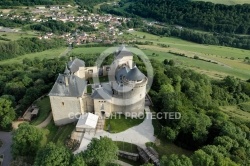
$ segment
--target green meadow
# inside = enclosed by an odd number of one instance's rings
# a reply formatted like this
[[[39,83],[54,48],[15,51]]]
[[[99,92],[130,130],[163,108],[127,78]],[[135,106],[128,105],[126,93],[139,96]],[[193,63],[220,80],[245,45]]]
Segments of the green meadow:
[[[71,53],[74,54],[95,54],[100,53],[106,50],[108,47],[81,47],[77,48],[74,48]]]
[[[34,32],[33,32],[29,31],[31,32],[20,33],[16,33],[10,32],[12,33],[4,32],[0,32],[0,37],[4,38],[9,39],[12,41],[19,40],[17,39],[28,37],[37,37],[37,34]],[[1,40],[0,38],[0,42],[2,42],[5,40]]]
[[[147,55],[151,58],[157,59],[161,61],[168,59],[174,59],[177,65],[181,67],[193,69],[203,74],[209,75],[214,78],[222,78],[228,75],[232,75],[238,77],[242,79],[250,79],[250,65],[243,61],[246,57],[250,57],[250,50],[239,49],[235,48],[219,46],[209,45],[204,45],[191,42],[180,39],[169,37],[161,37],[154,35],[142,32],[135,31],[125,35],[126,39],[136,39],[143,42],[149,41],[154,43],[151,45],[138,45],[139,48]],[[171,52],[183,54],[188,57],[177,56],[168,52]],[[169,47],[162,47],[157,44],[163,44],[171,46]],[[198,56],[199,59],[194,59],[193,56]],[[208,61],[216,62],[217,64],[209,62]],[[201,59],[207,60],[206,61],[200,60]]]
[[[65,47],[60,47],[62,48],[52,49],[40,52],[27,54],[14,58],[1,61],[0,60],[0,65],[5,64],[18,63],[22,63],[23,59],[26,58],[30,59],[37,58],[42,59],[46,58],[50,59],[52,58],[59,57],[61,53],[62,54],[67,48]]]

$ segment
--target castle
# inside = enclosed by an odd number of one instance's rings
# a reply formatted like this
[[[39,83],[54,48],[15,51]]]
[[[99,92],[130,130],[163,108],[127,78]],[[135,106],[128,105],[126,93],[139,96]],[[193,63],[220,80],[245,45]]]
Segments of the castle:
[[[72,115],[82,115],[86,113],[92,113],[99,116],[108,117],[113,113],[121,113],[127,116],[138,116],[144,114],[144,109],[146,92],[146,88],[148,80],[146,76],[133,64],[133,54],[123,46],[118,49],[114,55],[114,60],[112,64],[100,67],[95,66],[91,67],[86,67],[84,61],[76,58],[70,60],[67,64],[64,73],[59,75],[54,85],[49,94],[53,117],[55,124],[58,126],[70,123],[77,121],[77,116]],[[109,82],[93,83],[89,83],[91,79],[99,78],[98,77],[109,77]]]

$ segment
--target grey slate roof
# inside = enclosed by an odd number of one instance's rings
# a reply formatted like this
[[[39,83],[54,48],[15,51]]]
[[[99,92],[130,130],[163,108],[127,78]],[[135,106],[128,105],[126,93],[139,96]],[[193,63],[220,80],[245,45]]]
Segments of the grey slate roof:
[[[110,92],[109,92],[102,87],[100,88],[95,89],[95,90],[91,96],[93,99],[111,99],[112,96],[111,96]]]
[[[122,81],[122,77],[125,76],[126,76],[130,69],[126,66],[123,67],[116,71],[115,76],[117,81],[120,82]]]
[[[130,70],[126,76],[126,79],[132,81],[139,81],[144,79],[145,77],[145,75],[136,67],[138,66],[134,66],[134,68]]]
[[[67,67],[68,65],[69,70],[73,73],[77,72],[79,69],[79,67],[85,67],[85,62],[77,58],[76,58],[73,60],[68,62]]]
[[[66,86],[65,79],[65,75],[61,74],[60,73],[52,89],[49,94],[49,96],[58,96],[75,97],[81,97],[84,92],[84,91],[86,87],[87,83],[85,80],[78,77],[74,75],[70,75],[66,76],[68,79],[68,86]]]
[[[133,55],[129,50],[128,51],[124,45],[120,47],[117,52],[116,56],[119,57],[129,56],[133,56]]]
[[[68,74],[66,75],[70,74],[70,72],[67,66],[67,64],[65,68],[64,74]]]

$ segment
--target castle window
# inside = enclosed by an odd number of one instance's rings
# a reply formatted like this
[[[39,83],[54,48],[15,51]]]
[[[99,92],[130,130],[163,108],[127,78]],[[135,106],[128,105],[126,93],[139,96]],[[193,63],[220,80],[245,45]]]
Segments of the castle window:
[[[64,102],[62,102],[63,107],[64,106]]]

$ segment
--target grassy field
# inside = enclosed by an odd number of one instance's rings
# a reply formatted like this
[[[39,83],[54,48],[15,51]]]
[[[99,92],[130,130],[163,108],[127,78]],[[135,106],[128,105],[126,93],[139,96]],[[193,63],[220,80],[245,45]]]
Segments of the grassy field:
[[[249,4],[250,2],[250,0],[192,0],[195,1],[203,1],[215,3],[222,4],[231,5],[242,4],[246,4],[244,3]]]
[[[33,120],[32,120],[31,124],[36,125],[38,125],[44,121],[48,116],[51,110],[51,107],[49,97],[46,97],[42,99],[41,100],[36,102],[35,104],[38,106],[39,110],[39,112],[38,117]]]
[[[95,54],[100,53],[106,50],[108,47],[82,47],[78,48],[74,48],[71,53],[74,54]]]
[[[122,116],[111,117],[108,119],[106,119],[105,124],[105,128],[107,131],[109,127],[108,127],[110,124],[110,132],[113,133],[118,133],[126,130],[127,129],[132,127],[138,125],[143,122],[143,119],[137,118],[139,119],[126,118],[125,115],[120,115]]]
[[[250,121],[250,112],[248,112],[244,111],[239,108],[237,107],[239,106],[221,106],[220,109],[222,111],[231,117],[239,118],[240,119],[244,121]]]
[[[60,47],[62,48],[52,49],[40,52],[27,54],[14,58],[1,61],[0,60],[0,65],[4,64],[21,63],[22,63],[23,59],[26,58],[32,59],[36,57],[40,59],[48,58],[48,59],[57,57],[67,49],[66,47]]]
[[[193,69],[203,74],[206,74],[214,78],[222,78],[227,75],[232,75],[244,79],[249,79],[250,75],[249,71],[250,69],[250,65],[244,62],[245,57],[250,57],[250,50],[246,50],[228,47],[209,45],[204,45],[191,42],[180,39],[169,37],[161,37],[154,35],[142,32],[134,31],[129,34],[125,34],[124,38],[129,39],[136,39],[143,42],[148,41],[153,42],[153,45],[138,45],[141,50],[147,55],[151,58],[154,58],[162,61],[165,59],[174,59],[177,63],[177,65],[182,67],[187,68]],[[174,55],[169,53],[169,51],[184,54],[188,57],[182,57]],[[199,60],[192,58],[196,55],[201,59],[218,63],[216,64]],[[171,46],[169,47],[162,47],[156,44],[163,44]],[[158,54],[157,56],[152,56],[153,53]],[[145,39],[142,37],[145,36]]]
[[[66,140],[70,135],[73,130],[74,130],[75,126],[75,124],[74,123],[59,127],[55,126],[54,122],[52,120],[47,127],[43,129],[44,137],[42,143],[43,146],[49,142],[53,142],[59,145],[64,145]]]
[[[0,32],[0,36],[4,38],[10,39],[12,41],[17,40],[21,38],[28,37],[36,37],[38,36],[34,33],[29,32],[25,33],[15,33],[9,32],[11,33],[7,32]],[[2,41],[1,39],[0,41]]]

